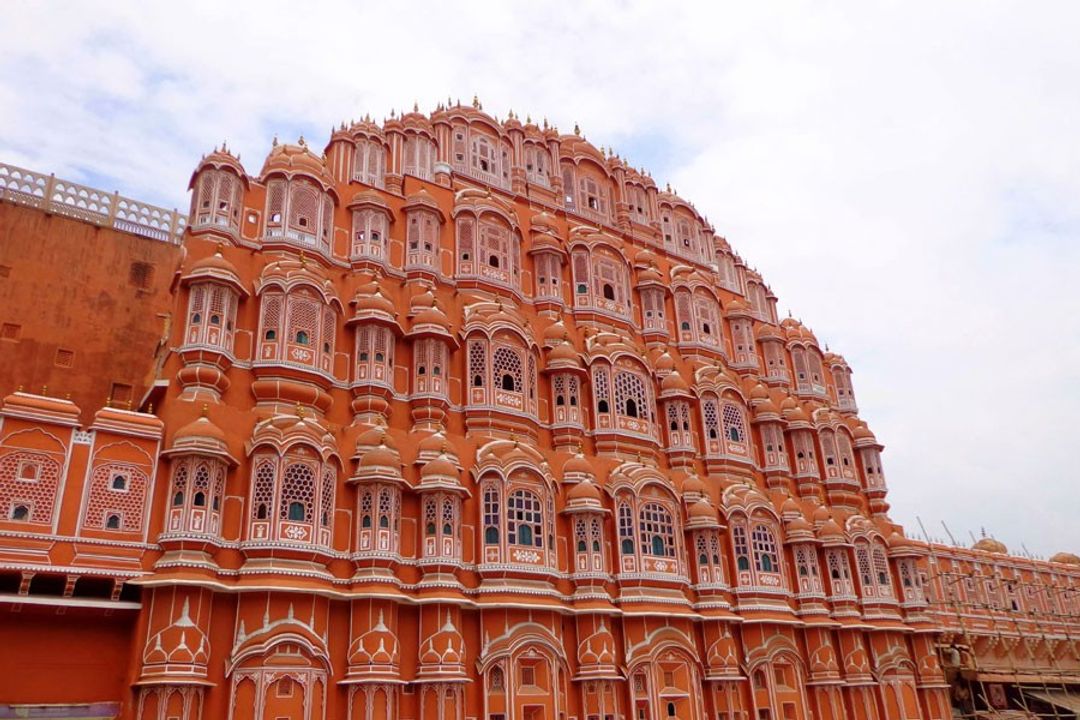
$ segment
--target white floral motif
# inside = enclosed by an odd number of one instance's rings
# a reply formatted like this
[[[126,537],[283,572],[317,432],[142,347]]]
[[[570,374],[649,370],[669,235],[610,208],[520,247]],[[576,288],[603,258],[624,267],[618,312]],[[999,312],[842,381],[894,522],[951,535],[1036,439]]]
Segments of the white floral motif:
[[[307,532],[305,528],[295,525],[290,525],[285,531],[285,535],[289,538],[295,540],[302,540],[306,538]]]
[[[538,552],[526,550],[515,550],[514,555],[514,559],[518,561],[529,562],[536,562],[541,558]]]

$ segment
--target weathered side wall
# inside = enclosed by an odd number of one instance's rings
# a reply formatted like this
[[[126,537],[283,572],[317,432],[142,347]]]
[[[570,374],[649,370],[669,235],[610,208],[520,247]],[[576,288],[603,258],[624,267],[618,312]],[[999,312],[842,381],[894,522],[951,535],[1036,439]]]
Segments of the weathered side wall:
[[[137,403],[149,383],[159,340],[165,335],[172,305],[170,287],[183,250],[174,245],[46,213],[40,210],[0,201],[0,393],[8,394],[20,386],[37,393],[46,385],[50,395],[68,395],[82,408],[97,408],[110,398],[123,407],[130,400]]]

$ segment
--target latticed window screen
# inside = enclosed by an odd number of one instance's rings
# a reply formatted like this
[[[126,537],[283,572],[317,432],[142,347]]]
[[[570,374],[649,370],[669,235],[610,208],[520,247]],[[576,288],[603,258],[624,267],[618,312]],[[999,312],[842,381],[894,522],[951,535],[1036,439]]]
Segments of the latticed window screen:
[[[865,544],[858,544],[855,549],[856,561],[861,582],[864,588],[868,588],[873,587],[876,583],[873,575],[869,549]]]
[[[312,184],[304,180],[293,180],[290,184],[289,213],[288,224],[290,229],[312,235],[316,233],[320,215],[320,191]]]
[[[693,315],[691,298],[689,292],[685,290],[681,290],[676,293],[676,317],[681,332],[691,332],[695,326],[695,319]]]
[[[84,524],[88,527],[99,529],[112,529],[130,532],[138,532],[142,529],[145,510],[145,499],[147,480],[146,473],[129,465],[109,463],[97,466],[92,474]]]
[[[884,549],[876,544],[872,553],[876,584],[881,588],[883,593],[890,593],[892,584],[889,569],[888,563]]]
[[[757,523],[753,528],[751,536],[756,568],[759,572],[778,573],[779,569],[775,538],[771,529],[763,523]]]
[[[632,555],[634,552],[634,528],[633,513],[630,504],[625,501],[621,501],[618,507],[618,529],[620,541],[620,550],[623,555]]]
[[[270,180],[267,186],[267,197],[266,220],[269,227],[281,227],[284,223],[284,219],[286,188],[286,183],[282,180]]]
[[[320,497],[320,526],[324,528],[332,527],[334,509],[334,505],[336,481],[336,476],[334,468],[328,464],[323,470],[322,485]]]
[[[615,373],[614,383],[616,412],[625,417],[640,418],[648,421],[650,417],[650,412],[645,384],[641,377],[631,371],[621,370]]]
[[[468,359],[469,361],[469,384],[473,387],[485,387],[487,383],[486,379],[487,373],[486,342],[478,340],[469,341]]]
[[[732,535],[733,545],[736,557],[737,569],[745,571],[750,569],[749,552],[749,548],[746,530],[744,525],[740,522],[732,527]]]
[[[484,531],[484,541],[489,544],[498,543],[502,518],[499,491],[494,482],[486,484],[483,491]]]
[[[543,547],[543,514],[541,504],[537,496],[527,490],[519,489],[511,493],[507,502],[507,539],[510,544],[539,547]]]
[[[593,370],[593,386],[598,413],[608,413],[611,411],[610,404],[610,388],[609,373],[607,367],[595,367]]]
[[[797,383],[799,389],[809,389],[810,383],[809,384],[808,366],[806,356],[806,352],[804,348],[796,346],[791,349],[792,360],[795,371]]]
[[[26,508],[25,521],[37,523],[52,523],[61,467],[59,462],[42,453],[23,451],[13,451],[0,456],[0,519],[13,519],[17,507]]]
[[[457,246],[459,260],[463,262],[470,262],[475,260],[475,221],[470,217],[463,217],[458,220],[457,225]]]
[[[831,430],[822,430],[819,435],[820,440],[826,465],[831,467],[837,465],[837,453],[835,439],[835,433]]]
[[[667,508],[657,502],[650,502],[643,505],[639,514],[640,541],[642,554],[660,557],[675,557],[675,551],[674,527],[671,514]]]
[[[495,348],[493,355],[493,376],[498,387],[503,390],[519,393],[523,392],[523,377],[521,356],[519,351],[505,346],[500,346]]]
[[[839,595],[851,595],[852,591],[850,571],[847,559],[842,550],[827,550],[827,559],[833,593]]]
[[[259,520],[268,519],[273,505],[273,499],[275,475],[275,461],[268,459],[256,460],[254,474],[254,484],[252,498],[252,519]]]
[[[724,435],[730,441],[742,443],[746,441],[746,434],[744,417],[740,408],[732,403],[724,403],[722,414]]]
[[[720,427],[717,406],[717,402],[713,399],[707,399],[702,402],[702,406],[703,423],[706,435],[710,439],[719,439]]]
[[[504,227],[492,223],[486,222],[481,224],[480,235],[481,261],[490,267],[510,271],[511,267],[509,249],[509,231]]]
[[[294,462],[286,465],[283,475],[279,516],[283,520],[311,522],[314,508],[316,482],[312,468],[306,463]]]

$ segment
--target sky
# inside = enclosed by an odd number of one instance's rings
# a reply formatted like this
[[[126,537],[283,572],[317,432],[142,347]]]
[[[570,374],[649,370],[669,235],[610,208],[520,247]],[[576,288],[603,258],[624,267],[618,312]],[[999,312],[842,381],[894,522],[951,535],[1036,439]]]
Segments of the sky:
[[[199,157],[224,140],[256,174],[274,136],[323,146],[333,125],[369,114],[378,120],[414,105],[428,112],[441,100],[478,97],[488,113],[544,119],[614,150],[690,200],[779,295],[781,314],[798,317],[852,365],[860,413],[882,442],[893,517],[917,536],[920,517],[930,536],[969,544],[985,530],[1017,553],[1080,552],[1078,473],[1080,378],[1080,4],[1073,2],[682,2],[406,3],[32,2],[7,2],[0,28],[0,160],[171,207],[187,208],[187,182]]]

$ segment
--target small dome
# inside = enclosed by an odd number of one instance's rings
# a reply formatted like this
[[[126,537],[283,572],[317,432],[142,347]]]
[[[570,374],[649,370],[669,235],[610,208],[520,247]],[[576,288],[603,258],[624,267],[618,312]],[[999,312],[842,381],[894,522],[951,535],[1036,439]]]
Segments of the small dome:
[[[224,257],[220,249],[212,255],[199,260],[192,264],[188,274],[194,274],[198,272],[214,271],[228,273],[236,276],[238,272],[234,265]]]
[[[546,231],[554,233],[559,233],[556,218],[544,211],[532,216],[530,220],[530,224],[533,229]]]
[[[702,496],[707,496],[707,486],[698,476],[693,474],[687,476],[683,483],[682,489],[684,494],[696,494]]]
[[[313,153],[301,139],[300,144],[278,144],[273,147],[267,157],[261,172],[263,178],[274,172],[281,172],[287,175],[291,175],[298,172],[306,174],[319,180],[326,189],[334,186],[334,180],[328,171],[324,160]]]
[[[999,541],[991,537],[983,537],[973,545],[973,549],[998,554],[1008,554],[1007,547]]]
[[[1074,565],[1080,565],[1080,557],[1075,554],[1067,552],[1059,552],[1049,558],[1050,562]]]
[[[357,312],[364,311],[373,311],[387,314],[394,316],[396,312],[393,302],[382,294],[381,289],[376,288],[373,293],[364,293],[358,292],[354,299]]]
[[[397,467],[399,463],[398,454],[384,443],[364,454],[360,464],[363,467],[369,468],[374,467]]]
[[[593,467],[583,454],[579,452],[567,460],[563,467],[563,474],[576,474],[581,475],[594,476],[594,472]]]
[[[765,323],[761,323],[755,331],[755,337],[759,340],[784,340],[784,336],[780,329],[773,325]]]
[[[444,452],[438,456],[424,464],[420,471],[421,477],[433,477],[437,476],[446,477],[457,477],[458,471],[448,455]]]
[[[689,391],[689,385],[678,371],[672,371],[664,377],[661,386],[662,391]]]
[[[407,196],[406,201],[402,207],[407,210],[418,207],[422,207],[432,209],[442,215],[437,202],[426,189],[421,188]]]
[[[565,325],[560,320],[550,325],[544,330],[543,335],[545,342],[556,342],[565,339],[568,335]]]
[[[818,535],[823,541],[844,542],[845,536],[841,528],[835,521],[830,518],[824,521],[818,530]]]
[[[727,314],[732,315],[745,315],[749,314],[749,308],[746,303],[736,298],[729,301],[726,307]]]
[[[706,518],[715,520],[717,516],[716,511],[706,500],[698,500],[689,507],[687,515],[691,518]]]
[[[656,360],[655,365],[658,372],[671,372],[675,366],[675,361],[666,349]]]
[[[576,500],[594,500],[598,502],[601,500],[601,493],[594,483],[589,480],[584,480],[573,487],[567,494],[567,499],[571,501]]]
[[[761,383],[757,382],[751,390],[750,395],[750,400],[769,400],[769,393],[767,388]]]
[[[436,455],[443,453],[448,448],[448,442],[446,436],[441,431],[437,431],[421,439],[418,444],[418,450],[420,454],[428,453],[432,453]]]
[[[386,203],[378,192],[370,189],[366,190],[362,190],[354,194],[347,207],[352,208],[368,206],[369,207],[376,207],[388,210],[389,209]]]
[[[549,354],[549,359],[553,362],[560,361],[564,363],[572,363],[576,365],[580,365],[577,351],[571,343],[564,339],[564,340],[553,348]]]
[[[196,440],[207,439],[223,443],[226,441],[225,433],[205,416],[198,418],[194,421],[180,428],[174,436],[173,440],[174,444],[187,440]]]

